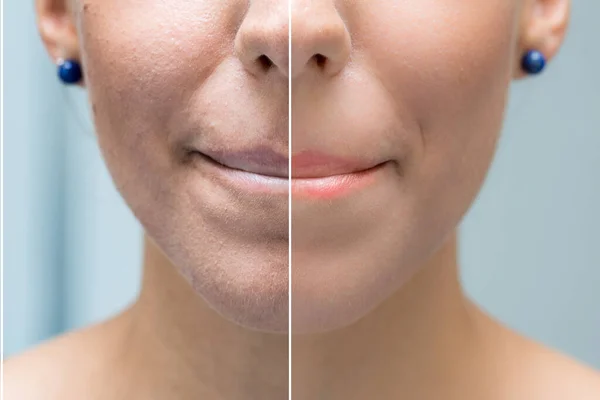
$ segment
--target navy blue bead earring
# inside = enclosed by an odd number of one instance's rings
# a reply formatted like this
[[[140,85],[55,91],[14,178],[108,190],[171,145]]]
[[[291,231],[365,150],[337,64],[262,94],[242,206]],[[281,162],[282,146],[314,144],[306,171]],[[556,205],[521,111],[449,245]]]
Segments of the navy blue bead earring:
[[[82,71],[81,66],[79,62],[75,60],[70,59],[68,60],[63,60],[59,61],[58,66],[58,75],[61,81],[66,84],[70,85],[79,83],[82,78]]]
[[[521,61],[521,65],[524,71],[529,74],[539,74],[544,69],[546,64],[546,60],[543,54],[536,50],[530,50],[526,52]]]

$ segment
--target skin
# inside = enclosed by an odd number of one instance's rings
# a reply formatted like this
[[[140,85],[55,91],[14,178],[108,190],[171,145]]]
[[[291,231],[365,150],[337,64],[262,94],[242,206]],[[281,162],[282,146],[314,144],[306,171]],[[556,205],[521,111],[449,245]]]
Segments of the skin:
[[[294,77],[292,84],[292,150],[315,147],[346,156],[391,162],[390,168],[380,173],[376,182],[356,195],[329,202],[292,198],[293,243],[292,264],[292,320],[295,331],[308,333],[334,329],[349,325],[367,314],[406,283],[446,243],[478,192],[491,162],[502,123],[510,82],[522,76],[518,61],[526,49],[536,48],[550,58],[554,56],[564,35],[568,11],[568,1],[517,1],[495,0],[483,2],[445,1],[380,1],[376,3],[347,0],[310,2],[309,12],[305,9],[307,2],[295,2],[297,14],[308,13],[321,16],[315,21],[306,15],[295,24],[292,46],[302,47],[320,27],[328,34],[327,46],[318,50],[332,61],[330,70],[322,70],[307,60],[307,51],[299,51],[300,57],[293,59]]]
[[[99,144],[117,187],[146,230],[143,284],[137,303],[112,320],[53,340],[5,363],[5,394],[7,399],[285,399],[288,395],[288,196],[253,196],[225,185],[187,158],[187,145],[210,146],[222,149],[241,149],[267,142],[280,153],[288,153],[288,92],[292,90],[292,152],[316,148],[345,157],[361,157],[389,163],[375,178],[368,189],[327,201],[299,196],[292,197],[292,394],[295,399],[367,399],[371,398],[450,399],[597,399],[600,395],[600,380],[592,370],[507,330],[468,301],[459,284],[456,257],[456,227],[481,186],[494,153],[510,82],[523,77],[517,61],[526,49],[537,48],[551,61],[563,40],[569,16],[569,0],[410,1],[382,0],[372,3],[349,0],[291,0],[292,57],[289,61],[288,4],[279,0],[136,1],[132,0],[37,0],[38,26],[52,59],[72,57],[82,61]]]

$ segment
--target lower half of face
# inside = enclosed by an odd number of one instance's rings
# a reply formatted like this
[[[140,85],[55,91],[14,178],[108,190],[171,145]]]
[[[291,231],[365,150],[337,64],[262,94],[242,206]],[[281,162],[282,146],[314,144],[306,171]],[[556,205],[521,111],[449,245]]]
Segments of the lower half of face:
[[[317,62],[292,76],[292,325],[297,332],[328,330],[348,325],[366,314],[404,284],[453,231],[477,193],[492,157],[512,70],[517,0],[416,0],[365,2],[324,0],[309,3],[318,17],[292,21],[292,44],[309,51],[350,55],[337,74],[324,73]],[[288,79],[271,68],[248,69],[233,49],[242,33],[251,37],[240,42],[271,54],[278,45],[287,53],[288,43],[275,35],[274,25],[287,34],[286,24],[267,14],[275,0],[248,2],[242,0],[147,2],[87,0],[79,10],[84,65],[101,148],[118,189],[152,238],[205,300],[227,318],[256,329],[284,332],[288,325],[288,130]],[[349,40],[331,41],[336,34]]]
[[[399,1],[368,2],[341,1],[337,9],[330,8],[329,17],[345,22],[334,25],[346,29],[350,56],[342,69],[334,76],[318,76],[319,70],[307,68],[298,77],[292,88],[292,153],[292,175],[296,174],[292,187],[292,328],[297,332],[317,332],[344,327],[363,317],[406,283],[451,236],[479,190],[492,159],[503,116],[508,89],[512,74],[518,9],[516,1]],[[323,190],[315,190],[303,177],[311,156],[339,168],[337,179],[322,179]],[[303,24],[292,24],[301,30]]]
[[[276,332],[288,329],[288,253],[289,246],[287,157],[288,151],[288,81],[275,73],[251,75],[232,49],[244,20],[246,1],[236,0],[191,2],[187,1],[89,1],[78,8],[86,80],[101,149],[116,186],[149,235],[198,293],[218,312],[230,320],[250,328]]]
[[[124,170],[122,175],[113,168],[113,176],[121,193],[147,232],[198,294],[215,310],[227,319],[248,328],[271,332],[282,332],[288,329],[288,290],[289,264],[288,205],[287,196],[257,196],[229,177],[230,172],[208,165],[205,161],[179,163],[178,160],[167,170],[156,170],[153,165],[156,161],[156,153],[151,158],[140,154],[138,160],[144,160],[144,172],[132,169]]]

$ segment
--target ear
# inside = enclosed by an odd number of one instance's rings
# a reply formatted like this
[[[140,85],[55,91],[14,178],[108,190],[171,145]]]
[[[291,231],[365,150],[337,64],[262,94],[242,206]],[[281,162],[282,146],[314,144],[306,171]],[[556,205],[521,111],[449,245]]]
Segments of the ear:
[[[541,52],[545,57],[547,61],[552,60],[556,55],[563,42],[569,22],[571,4],[570,0],[522,0],[524,4],[522,10],[520,21],[519,43],[517,50],[514,78],[519,79],[525,77],[526,73],[521,69],[521,59],[527,50],[536,50]]]
[[[75,14],[73,11],[73,0],[36,0],[36,4],[37,25],[42,40],[50,56],[54,63],[58,63],[59,59],[71,59],[80,60],[80,55],[79,46],[75,20]]]

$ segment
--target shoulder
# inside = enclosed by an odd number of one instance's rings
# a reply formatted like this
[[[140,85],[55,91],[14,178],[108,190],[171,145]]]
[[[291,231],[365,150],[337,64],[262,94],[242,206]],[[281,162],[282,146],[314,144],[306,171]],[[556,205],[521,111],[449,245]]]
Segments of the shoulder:
[[[495,398],[488,393],[487,398],[502,400],[513,399],[542,400],[600,400],[600,372],[578,360],[520,334],[488,317],[484,316],[481,322],[482,331],[487,332],[484,348],[485,354],[491,355],[491,363],[484,368],[485,384],[488,388],[494,387]]]
[[[551,400],[575,399],[580,400],[600,400],[600,372],[589,366],[547,347],[537,345],[532,347],[529,359],[525,364],[526,369],[521,369],[522,377],[514,376],[514,381],[521,381],[521,388],[526,387],[530,391],[525,398]]]
[[[74,362],[74,345],[72,336],[68,335],[44,343],[17,356],[8,359],[3,363],[4,375],[4,398],[8,400],[19,399],[19,400],[58,399],[62,397],[65,391],[65,381]]]
[[[600,399],[600,373],[590,367],[559,354],[548,355],[547,362],[541,362],[539,368],[539,373],[540,377],[539,382],[540,390],[543,390],[544,382],[553,382],[553,385],[547,385],[548,398],[565,399],[595,400]]]
[[[9,358],[3,363],[4,381],[4,400],[51,400],[92,399],[97,397],[93,393],[101,371],[106,345],[107,330],[102,324],[83,330],[69,333],[47,341],[34,348],[14,357]]]

